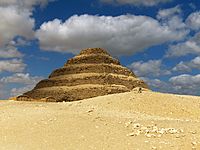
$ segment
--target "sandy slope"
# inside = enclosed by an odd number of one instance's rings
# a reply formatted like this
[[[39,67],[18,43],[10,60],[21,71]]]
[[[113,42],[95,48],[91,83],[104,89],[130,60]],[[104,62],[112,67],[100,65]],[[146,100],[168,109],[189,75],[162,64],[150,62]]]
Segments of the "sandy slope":
[[[142,93],[132,92],[111,95],[93,98],[77,102],[53,103],[29,102],[3,101],[0,102],[0,149],[11,150],[17,149],[22,150],[52,149],[59,150],[80,150],[84,149],[88,150],[92,150],[96,149],[101,150],[107,150],[111,149],[118,150],[139,150],[157,149],[188,150],[192,149],[200,150],[200,97],[175,95],[156,93],[147,91]]]

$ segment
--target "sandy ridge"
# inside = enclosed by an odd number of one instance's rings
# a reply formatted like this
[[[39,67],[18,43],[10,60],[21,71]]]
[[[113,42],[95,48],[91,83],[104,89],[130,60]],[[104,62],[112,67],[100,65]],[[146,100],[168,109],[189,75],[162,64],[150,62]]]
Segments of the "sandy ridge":
[[[17,149],[31,149],[59,149],[63,150],[90,149],[108,150],[113,149],[126,150],[139,150],[161,149],[167,150],[172,149],[179,150],[200,149],[200,97],[165,94],[148,91],[144,91],[138,94],[136,90],[131,92],[102,96],[80,101],[70,102],[51,103],[31,102],[1,101],[0,104],[0,145],[1,145],[0,149],[10,150]]]

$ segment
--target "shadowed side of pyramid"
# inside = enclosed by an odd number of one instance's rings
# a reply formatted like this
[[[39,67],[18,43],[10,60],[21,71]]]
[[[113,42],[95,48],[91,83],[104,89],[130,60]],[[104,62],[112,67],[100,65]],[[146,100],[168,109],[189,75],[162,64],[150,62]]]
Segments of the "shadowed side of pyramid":
[[[26,100],[33,101],[31,100],[48,101],[74,101],[97,96],[131,91],[133,88],[138,87],[148,88],[146,84],[135,76],[134,73],[125,67],[121,66],[119,61],[117,59],[113,58],[104,50],[100,48],[90,48],[81,51],[80,54],[70,59],[65,63],[63,67],[55,70],[50,74],[49,78],[41,81],[36,85],[34,89],[18,97],[17,100]]]

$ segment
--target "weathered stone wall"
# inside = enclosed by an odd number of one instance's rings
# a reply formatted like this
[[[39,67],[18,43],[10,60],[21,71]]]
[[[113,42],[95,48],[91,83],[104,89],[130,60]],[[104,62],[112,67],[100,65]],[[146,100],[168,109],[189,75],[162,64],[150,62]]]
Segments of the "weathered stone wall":
[[[32,100],[41,101],[49,101],[53,102],[58,101],[74,101],[92,97],[124,92],[130,91],[136,87],[148,88],[148,86],[141,80],[136,77],[130,70],[125,67],[121,66],[119,61],[113,58],[104,50],[100,48],[90,48],[81,51],[80,54],[68,60],[62,68],[57,69],[50,74],[49,78],[41,81],[36,85],[34,89],[30,91],[25,93],[17,98],[17,100],[21,100],[34,101]]]

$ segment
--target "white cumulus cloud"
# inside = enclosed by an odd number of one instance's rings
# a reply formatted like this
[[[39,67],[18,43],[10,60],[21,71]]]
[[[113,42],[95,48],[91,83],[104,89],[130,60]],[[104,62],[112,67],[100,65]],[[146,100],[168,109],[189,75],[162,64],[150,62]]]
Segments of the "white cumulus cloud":
[[[21,57],[22,56],[19,51],[18,53],[17,47],[21,44],[25,44],[25,40],[30,40],[34,38],[34,34],[35,20],[32,16],[33,7],[37,5],[45,6],[47,3],[54,0],[0,0],[0,57],[7,58],[17,57]],[[14,38],[18,37],[17,40]],[[12,46],[12,48],[9,47]],[[24,38],[19,38],[22,37]]]
[[[182,11],[179,5],[176,6],[171,8],[165,9],[160,9],[158,12],[157,17],[158,19],[162,19],[171,17],[175,15],[179,15]]]
[[[180,94],[195,95],[200,95],[200,86],[199,88],[200,80],[200,74],[194,75],[185,74],[181,74],[181,75],[171,77],[168,81],[164,81],[159,79],[143,78],[142,79],[148,84],[151,89],[161,92],[168,93]]]
[[[33,38],[34,32],[33,30],[34,26],[34,19],[30,18],[30,12],[26,11],[23,11],[19,10],[15,7],[0,7],[0,28],[0,47],[2,47],[9,43],[14,37],[18,36],[22,36],[29,39],[32,38]]]
[[[172,30],[176,30],[176,31],[189,33],[189,29],[187,29],[187,27],[181,15],[182,13],[181,7],[178,4],[177,6],[170,8],[164,9],[160,9],[158,12],[157,16],[156,16],[158,20],[163,24],[161,25],[167,26]]]
[[[8,46],[2,49],[0,47],[0,58],[20,58],[24,55],[22,54],[18,51],[16,47],[10,46]]]
[[[139,6],[137,5],[150,6],[154,6],[161,3],[166,3],[171,1],[173,0],[100,0],[101,2],[109,4],[117,4],[124,5],[128,4],[130,5],[134,5]]]
[[[138,76],[142,77],[146,77],[153,76],[153,77],[163,75],[169,75],[170,73],[171,72],[163,69],[162,68],[162,61],[160,60],[150,60],[146,62],[141,61],[135,62],[134,61],[131,65],[127,66]]]
[[[196,12],[195,12],[189,15],[186,21],[187,24],[189,28],[191,28],[195,30],[199,30],[200,28],[200,11]]]
[[[84,48],[93,47],[101,47],[110,50],[111,53],[116,55],[123,54],[132,54],[143,50],[151,46],[161,44],[165,42],[177,40],[182,39],[186,33],[181,31],[172,30],[167,26],[163,26],[156,20],[150,17],[144,16],[127,15],[123,15],[115,17],[109,16],[102,16],[82,15],[80,16],[74,15],[64,22],[60,20],[56,19],[55,20],[43,23],[40,28],[37,32],[36,35],[39,40],[41,49],[52,51],[68,52],[77,53],[80,49]]]
[[[171,45],[170,44],[169,49],[166,54],[166,57],[179,57],[184,56],[189,54],[193,54],[200,55],[200,32],[197,32],[194,37],[191,38],[183,42],[179,43],[175,45]]]
[[[177,72],[191,72],[192,70],[192,68],[188,65],[189,64],[182,61],[181,62],[176,65],[176,66],[172,68],[172,71]]]
[[[1,87],[0,85],[0,91],[2,90],[2,92],[0,92],[0,99],[1,98],[7,98],[11,96],[17,96],[32,89],[33,89],[33,88],[40,80],[44,79],[44,77],[38,76],[32,76],[28,73],[16,73],[10,76],[4,77],[3,76],[0,80],[0,83],[3,85],[5,85]],[[23,86],[19,87],[13,87],[10,89],[5,90],[5,86],[7,86],[10,84],[14,84],[13,83],[17,84],[21,84]]]
[[[200,57],[198,57],[200,56],[196,57],[190,61],[184,62],[182,61],[175,66],[172,70],[178,72],[191,72],[193,68],[194,69],[198,69],[199,71],[200,67]]]
[[[195,68],[196,68],[200,69],[200,57],[198,56],[199,57],[195,57],[191,62],[192,66]]]
[[[159,79],[154,78],[156,79],[150,79],[152,78],[144,77],[146,78],[142,78],[148,85],[150,88],[150,89],[155,90],[161,92],[167,93],[168,92],[173,92],[172,88],[173,90],[173,88],[170,84],[166,82]]]
[[[4,71],[11,72],[20,72],[24,71],[24,70],[26,66],[21,59],[13,59],[9,60],[0,60],[0,73]]]
[[[1,79],[0,81],[4,83],[18,83],[27,84],[32,84],[30,85],[35,84],[38,82],[43,79],[43,77],[37,76],[33,76],[33,77],[28,73],[15,73],[17,74],[13,74],[12,76],[9,76],[1,78]]]
[[[12,5],[13,6],[17,6],[22,9],[32,9],[33,6],[38,5],[44,6],[45,5],[49,2],[51,1],[55,1],[53,0],[1,0],[0,2],[0,6],[4,7],[8,7]]]
[[[182,75],[176,76],[173,77],[169,79],[169,82],[173,85],[174,89],[177,93],[185,94],[189,94],[200,95],[200,86],[199,88],[200,80],[200,74],[195,75],[183,74]]]
[[[33,85],[28,85],[18,88],[12,88],[10,91],[9,96],[11,97],[15,96],[13,97],[18,96],[30,90],[35,86]]]

